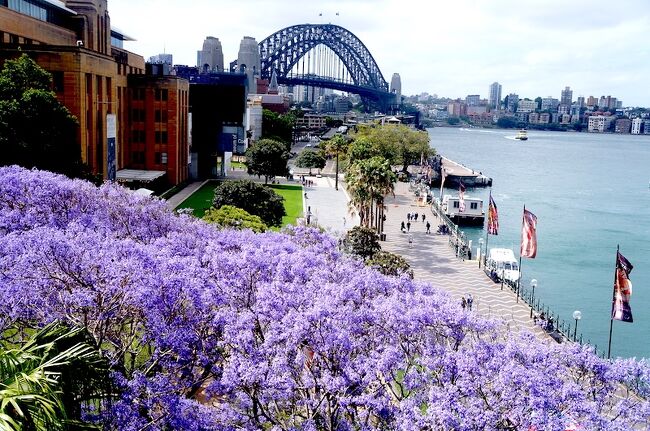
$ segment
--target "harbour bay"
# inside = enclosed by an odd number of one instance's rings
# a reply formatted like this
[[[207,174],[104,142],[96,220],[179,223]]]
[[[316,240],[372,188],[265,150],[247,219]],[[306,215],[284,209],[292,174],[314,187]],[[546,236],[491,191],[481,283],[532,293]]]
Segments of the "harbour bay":
[[[518,255],[523,205],[537,215],[539,249],[536,259],[523,259],[522,286],[527,289],[532,278],[539,280],[535,296],[566,320],[575,324],[571,316],[574,310],[581,310],[582,318],[578,324],[578,332],[601,352],[607,351],[616,247],[620,245],[621,251],[635,267],[631,274],[633,292],[631,301],[634,323],[613,322],[612,357],[650,357],[650,219],[650,136],[646,136],[528,131],[529,140],[525,142],[514,140],[515,130],[435,128],[429,130],[432,145],[440,154],[493,178],[492,194],[499,208],[500,227],[499,236],[489,236],[489,247],[511,247]],[[473,242],[474,251],[485,234],[482,228],[462,228]],[[467,195],[482,198],[486,206],[490,189],[467,189]],[[446,193],[458,194],[455,190],[446,189]]]

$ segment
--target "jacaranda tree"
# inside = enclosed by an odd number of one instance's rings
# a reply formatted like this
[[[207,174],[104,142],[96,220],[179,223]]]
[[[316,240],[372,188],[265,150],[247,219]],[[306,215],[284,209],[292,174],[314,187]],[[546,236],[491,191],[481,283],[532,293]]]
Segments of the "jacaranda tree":
[[[56,320],[84,328],[93,337],[110,367],[114,399],[98,412],[104,429],[133,430],[528,430],[560,430],[573,423],[587,430],[626,430],[647,428],[649,421],[650,369],[644,361],[599,359],[588,346],[560,345],[523,333],[511,333],[499,322],[485,320],[463,309],[437,288],[402,277],[387,277],[355,259],[340,254],[334,239],[312,228],[294,228],[283,233],[219,230],[197,219],[171,213],[161,201],[138,196],[115,185],[94,186],[57,175],[13,167],[0,169],[0,341],[17,346],[32,329]]]

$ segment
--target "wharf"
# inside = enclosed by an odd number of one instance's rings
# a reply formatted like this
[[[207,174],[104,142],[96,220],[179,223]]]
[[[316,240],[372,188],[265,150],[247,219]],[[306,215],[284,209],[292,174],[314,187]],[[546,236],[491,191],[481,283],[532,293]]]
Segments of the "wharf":
[[[441,155],[439,168],[444,171],[446,175],[445,183],[447,186],[456,187],[461,180],[465,186],[472,187],[492,186],[492,179],[484,175],[483,174],[445,157]]]

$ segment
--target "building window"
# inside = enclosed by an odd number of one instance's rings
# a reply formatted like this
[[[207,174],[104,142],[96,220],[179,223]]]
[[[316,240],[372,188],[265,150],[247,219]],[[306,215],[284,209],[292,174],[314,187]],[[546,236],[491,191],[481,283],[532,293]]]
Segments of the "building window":
[[[454,201],[454,203],[453,207],[455,208],[459,208],[459,203],[458,201]]]
[[[168,114],[166,110],[156,110],[155,113],[155,122],[159,122],[166,123],[168,118]]]
[[[475,203],[471,203],[470,206],[471,209],[478,209],[478,203],[474,202]]]
[[[167,131],[162,131],[161,134],[161,143],[166,144],[168,141],[168,135]]]
[[[64,72],[60,71],[56,71],[52,73],[53,91],[61,93],[64,91]]]
[[[46,9],[35,4],[24,0],[8,0],[8,8],[21,13],[43,21],[47,21],[47,11]]]
[[[159,152],[155,152],[155,164],[161,164],[161,153]]]
[[[162,152],[161,155],[161,163],[163,164],[167,164],[168,160],[168,157],[166,152]]]
[[[156,89],[155,92],[155,100],[158,101],[167,101],[168,99],[168,90],[166,89]]]
[[[133,89],[133,100],[143,100],[145,99],[145,95],[144,90],[143,88],[137,88]]]

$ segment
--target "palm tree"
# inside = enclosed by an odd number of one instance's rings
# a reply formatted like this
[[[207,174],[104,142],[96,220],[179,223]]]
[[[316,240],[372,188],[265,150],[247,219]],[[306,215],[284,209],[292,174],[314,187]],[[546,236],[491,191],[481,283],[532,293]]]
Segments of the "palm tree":
[[[378,231],[380,230],[381,213],[384,211],[384,197],[389,194],[393,193],[396,177],[392,170],[388,160],[381,157],[371,157],[373,158],[356,161],[351,165],[346,173],[346,182],[350,196],[350,205],[357,209],[361,221],[361,225],[367,227],[375,226]]]
[[[344,153],[346,151],[349,144],[345,138],[342,135],[338,134],[327,141],[326,145],[326,149],[329,154],[334,154],[336,158],[336,167],[335,186],[335,190],[338,190],[339,170],[339,155]]]
[[[24,344],[16,348],[0,349],[0,430],[61,430],[75,428],[93,429],[92,425],[80,421],[82,404],[93,402],[96,406],[99,399],[108,395],[110,391],[105,387],[109,382],[106,363],[85,330],[68,328],[57,323],[53,323],[41,329]]]

